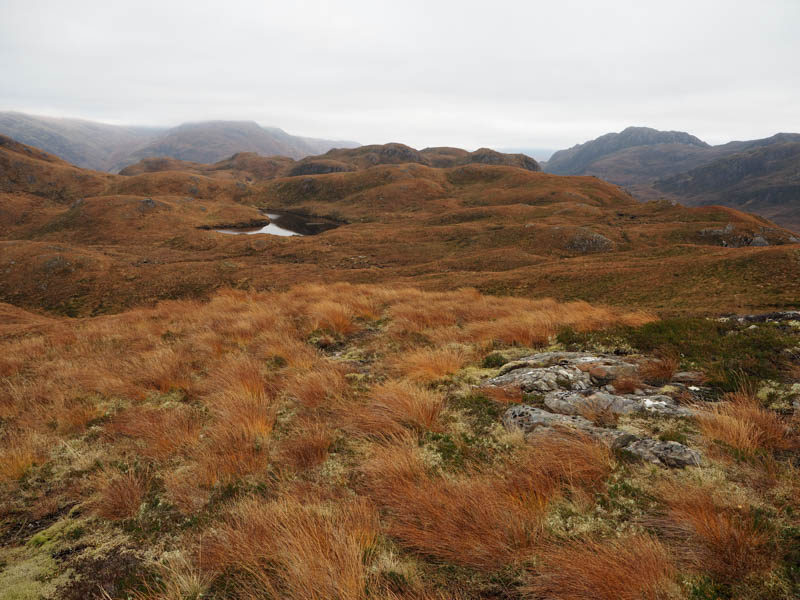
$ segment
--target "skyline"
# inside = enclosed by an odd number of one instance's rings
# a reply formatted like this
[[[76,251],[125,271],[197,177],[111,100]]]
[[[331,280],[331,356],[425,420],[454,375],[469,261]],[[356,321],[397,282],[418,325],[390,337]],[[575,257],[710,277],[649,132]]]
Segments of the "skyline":
[[[792,25],[800,20],[800,3],[778,0],[742,7],[718,0],[650,5],[623,0],[602,4],[575,0],[554,6],[541,2],[501,2],[489,13],[477,2],[406,3],[402,6],[367,2],[309,2],[300,7],[241,0],[223,5],[143,2],[134,14],[124,5],[88,1],[72,3],[3,0],[0,24],[0,108],[40,115],[84,119],[114,124],[169,126],[201,120],[251,120],[298,135],[351,140],[364,144],[398,141],[420,149],[427,146],[565,148],[632,125],[688,132],[712,144],[800,130],[800,81],[791,75],[800,44]]]

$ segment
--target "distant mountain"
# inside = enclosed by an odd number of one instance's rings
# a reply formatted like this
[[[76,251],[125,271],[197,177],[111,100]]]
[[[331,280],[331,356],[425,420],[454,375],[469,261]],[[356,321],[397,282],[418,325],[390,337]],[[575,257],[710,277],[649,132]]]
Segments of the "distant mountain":
[[[294,136],[276,127],[263,127],[252,121],[211,121],[185,124],[172,128],[133,127],[109,125],[85,120],[42,117],[13,112],[0,113],[0,133],[55,154],[80,167],[114,172],[148,157],[164,157],[193,162],[213,163],[229,157],[238,152],[254,152],[264,155],[281,155],[296,159],[319,154],[336,147],[352,148],[358,146],[357,142],[328,140]]]
[[[583,174],[590,168],[595,161],[617,152],[637,147],[649,147],[663,145],[704,149],[711,147],[698,138],[687,133],[674,131],[662,131],[645,127],[629,127],[619,133],[609,133],[598,138],[565,150],[558,151],[548,160],[546,170],[555,174],[570,175]]]
[[[117,126],[78,119],[55,118],[29,115],[16,112],[0,112],[0,134],[6,135],[22,143],[40,148],[58,156],[79,167],[107,171],[130,154],[166,131],[164,128]]]
[[[721,204],[763,216],[795,231],[800,231],[800,136],[796,136],[799,141],[768,144],[753,144],[745,151],[730,155],[684,173],[661,179],[655,182],[653,186],[656,190],[691,205],[706,205]]]
[[[756,213],[784,226],[800,230],[800,198],[793,180],[799,164],[791,149],[782,146],[800,142],[800,134],[782,133],[763,139],[733,142],[712,146],[687,133],[658,131],[650,128],[630,127],[619,133],[611,133],[554,154],[543,166],[545,171],[558,174],[593,175],[624,187],[640,200],[669,199],[692,205],[720,204]]]
[[[210,121],[204,122],[183,124],[168,131],[145,146],[127,156],[124,164],[131,164],[145,157],[167,157],[181,160],[204,163],[213,163],[229,157],[238,152],[254,152],[266,156],[278,155],[298,159],[311,155],[321,154],[332,148],[358,146],[357,142],[343,141],[334,141],[293,136],[278,128],[270,127],[263,127],[252,121]]]

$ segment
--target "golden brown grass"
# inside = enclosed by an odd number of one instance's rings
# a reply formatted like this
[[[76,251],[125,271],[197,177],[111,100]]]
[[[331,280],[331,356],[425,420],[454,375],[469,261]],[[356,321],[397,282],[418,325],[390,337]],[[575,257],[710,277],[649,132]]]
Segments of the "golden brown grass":
[[[643,383],[638,376],[623,376],[615,379],[612,384],[616,392],[622,394],[629,394],[633,393],[637,390],[642,388]]]
[[[383,415],[388,419],[397,423],[411,426],[421,431],[428,430],[438,430],[440,426],[440,416],[444,407],[444,400],[442,395],[412,382],[404,381],[388,381],[373,388],[370,392],[368,410],[376,415]]]
[[[549,503],[564,491],[575,493],[595,489],[605,480],[612,466],[608,448],[583,436],[558,436],[546,438],[510,461],[507,473],[480,471],[453,477],[436,476],[428,472],[419,453],[408,439],[382,447],[365,466],[370,494],[389,513],[389,532],[405,546],[434,557],[477,569],[492,570],[522,561],[536,548],[543,531],[543,520]]]
[[[450,384],[459,385],[459,371],[485,354],[486,347],[498,343],[525,343],[524,338],[503,335],[515,312],[525,313],[525,323],[591,324],[630,318],[629,313],[542,301],[488,298],[472,290],[430,294],[416,289],[309,285],[278,293],[223,291],[207,302],[175,301],[118,315],[61,322],[51,333],[37,330],[13,339],[0,338],[0,354],[11,353],[0,389],[2,506],[18,511],[53,492],[52,509],[80,503],[96,517],[118,522],[137,518],[145,500],[152,500],[143,516],[169,515],[152,534],[155,548],[173,547],[197,560],[163,561],[162,587],[148,590],[143,598],[169,598],[206,591],[212,578],[238,597],[334,598],[392,597],[373,550],[380,533],[379,555],[394,554],[404,566],[432,557],[486,572],[528,561],[541,541],[546,515],[555,499],[583,500],[602,488],[611,462],[607,451],[577,438],[538,441],[529,448],[487,432],[485,441],[471,438],[471,421],[461,421],[445,407]],[[436,599],[438,591],[418,581],[405,596]],[[323,350],[313,330],[327,329],[337,345]],[[448,463],[447,440],[452,440],[464,464]],[[23,485],[16,481],[36,465],[47,462]],[[363,320],[373,321],[355,336]],[[187,518],[182,523],[171,507]]]
[[[179,511],[186,515],[191,515],[201,510],[208,500],[209,492],[201,487],[202,475],[194,465],[190,467],[182,467],[174,471],[168,471],[163,474],[166,499],[177,507]]]
[[[305,470],[323,463],[329,455],[329,450],[334,438],[331,431],[323,422],[310,422],[303,424],[287,438],[282,441],[279,454],[282,461],[288,464],[296,470]]]
[[[521,559],[533,547],[541,532],[544,507],[541,502],[518,499],[498,486],[501,482],[494,478],[486,477],[435,478],[424,474],[412,477],[410,473],[398,473],[397,466],[391,471],[384,463],[393,457],[381,457],[370,463],[370,493],[389,512],[389,532],[405,546],[434,557],[474,568],[492,570]]]
[[[181,552],[172,552],[167,554],[157,566],[156,570],[159,576],[159,585],[155,586],[147,584],[145,591],[134,591],[131,597],[135,600],[174,600],[201,599],[213,582],[213,578],[209,574],[204,572],[195,565],[191,559]]]
[[[165,459],[177,453],[188,451],[199,439],[201,424],[199,417],[187,406],[180,405],[173,408],[161,408],[138,406],[122,412],[115,417],[107,427],[107,431],[131,437],[141,442],[138,450],[142,455],[159,459]]]
[[[303,370],[296,373],[287,381],[284,389],[286,394],[297,401],[301,406],[307,409],[336,409],[348,395],[350,390],[345,374],[345,369],[338,365],[328,363],[319,366],[313,370]]]
[[[619,415],[614,412],[607,404],[590,399],[586,399],[579,407],[579,415],[591,421],[596,425],[603,427],[616,426],[619,420]]]
[[[659,493],[666,507],[664,515],[655,522],[677,548],[677,556],[701,573],[709,573],[719,581],[731,582],[741,580],[753,572],[766,568],[774,560],[769,531],[755,518],[754,514],[741,507],[725,506],[711,488],[689,483],[680,484],[664,484]]]
[[[519,450],[511,459],[508,466],[511,473],[508,479],[514,485],[523,490],[532,486],[546,495],[553,495],[565,489],[578,499],[585,499],[586,495],[600,490],[611,472],[614,462],[611,450],[603,443],[585,434],[571,431],[564,431],[552,435],[540,436]]]
[[[350,307],[337,301],[329,300],[324,300],[310,306],[311,320],[313,329],[325,330],[342,335],[349,335],[357,330],[357,326],[353,321],[354,313]]]
[[[748,390],[743,389],[737,392],[728,394],[723,402],[700,409],[697,419],[701,432],[711,440],[723,443],[728,447],[747,454],[752,454],[762,451],[771,452],[798,448],[798,437],[787,421],[773,411],[763,407],[757,397]]]
[[[536,574],[524,591],[534,598],[557,598],[565,600],[652,600],[674,598],[674,578],[676,573],[665,548],[655,539],[645,534],[605,540],[581,539],[562,545],[551,543],[542,548],[538,555]]]
[[[470,359],[470,355],[464,348],[454,347],[445,347],[443,348],[425,348],[409,351],[399,356],[395,362],[395,367],[408,378],[420,382],[431,382],[452,374],[462,368]]]
[[[224,484],[232,483],[248,475],[265,472],[269,462],[269,448],[260,441],[254,439],[244,431],[220,424],[206,431],[205,443],[197,447],[192,455],[198,466],[199,484],[208,487],[213,486],[219,483]]]
[[[246,598],[278,597],[296,600],[320,600],[331,598],[358,600],[365,597],[367,571],[362,558],[374,543],[378,531],[377,514],[365,500],[358,499],[336,506],[302,504],[291,498],[283,498],[273,501],[250,498],[236,504],[222,525],[203,539],[198,559],[205,570],[218,573],[232,571],[246,574],[246,579],[241,583]]]
[[[31,467],[44,459],[45,455],[45,440],[42,436],[28,432],[29,433],[14,433],[3,439],[0,449],[0,483],[20,479]]]
[[[680,366],[680,359],[678,355],[672,352],[666,351],[660,351],[657,359],[648,361],[639,367],[638,372],[639,376],[647,383],[654,385],[662,385],[670,381]]]
[[[138,512],[149,486],[149,475],[138,473],[131,469],[126,472],[111,472],[105,471],[98,474],[95,484],[96,488],[95,496],[91,503],[93,513],[102,518],[112,520],[121,520],[133,518]]]

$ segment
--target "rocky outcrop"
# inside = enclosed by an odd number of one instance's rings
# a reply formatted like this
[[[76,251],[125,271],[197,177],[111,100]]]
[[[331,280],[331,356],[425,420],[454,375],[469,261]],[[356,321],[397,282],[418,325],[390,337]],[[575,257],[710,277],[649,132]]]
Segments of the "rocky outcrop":
[[[568,249],[582,253],[592,253],[609,251],[614,249],[614,244],[609,238],[585,228],[581,228],[567,243]]]
[[[499,375],[484,382],[482,387],[512,388],[527,393],[535,392],[543,394],[544,405],[555,412],[567,415],[577,415],[589,408],[611,412],[615,414],[629,414],[634,412],[653,413],[678,416],[691,415],[690,409],[678,406],[673,398],[668,395],[643,389],[627,394],[619,394],[612,384],[616,379],[636,377],[638,365],[618,357],[575,352],[550,352],[538,354],[508,363],[500,371]]]
[[[798,238],[783,230],[767,227],[762,227],[754,231],[750,229],[737,229],[729,222],[724,228],[704,228],[697,233],[699,237],[698,241],[702,243],[710,243],[733,248],[748,247],[763,247],[775,245],[792,244],[798,242]]]
[[[587,434],[602,440],[618,451],[624,451],[646,462],[669,468],[681,468],[689,466],[699,466],[703,460],[700,454],[684,445],[674,441],[663,441],[650,438],[642,438],[619,429],[598,427],[583,417],[551,413],[530,405],[516,405],[509,408],[503,416],[503,424],[509,431],[520,430],[530,437],[575,431]]]
[[[510,430],[521,430],[528,436],[546,435],[559,431],[577,430],[602,440],[619,450],[623,450],[645,461],[665,467],[682,467],[700,464],[701,458],[699,453],[678,442],[643,438],[614,427],[600,427],[581,415],[602,412],[618,415],[634,414],[676,417],[685,417],[693,414],[690,409],[679,405],[673,397],[643,385],[632,393],[617,393],[613,383],[620,378],[636,378],[638,364],[616,356],[576,352],[548,352],[534,355],[503,365],[498,375],[481,384],[482,388],[514,389],[528,394],[538,394],[542,406],[523,404],[511,406],[503,415],[503,425]],[[680,391],[696,388],[685,384],[698,381],[698,374],[687,372],[681,374],[681,381],[674,381],[665,391]]]
[[[746,315],[737,315],[722,317],[721,320],[734,320],[743,323],[762,323],[769,322],[792,321],[800,321],[800,311],[779,311],[775,312]]]

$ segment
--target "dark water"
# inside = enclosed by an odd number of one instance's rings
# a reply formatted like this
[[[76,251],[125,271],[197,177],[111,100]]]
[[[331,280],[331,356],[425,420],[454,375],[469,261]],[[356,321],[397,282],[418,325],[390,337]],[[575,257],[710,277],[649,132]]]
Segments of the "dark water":
[[[336,227],[340,224],[330,220],[290,213],[271,211],[262,213],[270,219],[269,225],[258,228],[236,228],[216,229],[217,232],[228,234],[240,235],[265,234],[281,236],[305,236],[318,234]]]

